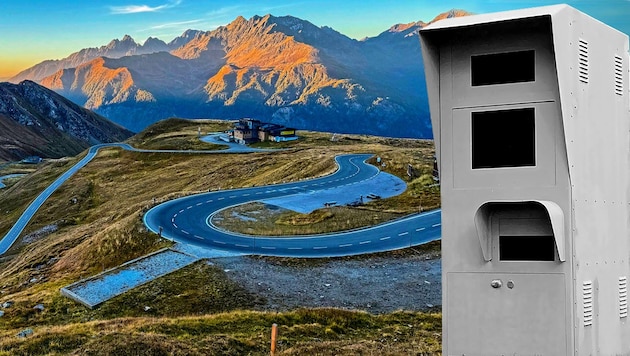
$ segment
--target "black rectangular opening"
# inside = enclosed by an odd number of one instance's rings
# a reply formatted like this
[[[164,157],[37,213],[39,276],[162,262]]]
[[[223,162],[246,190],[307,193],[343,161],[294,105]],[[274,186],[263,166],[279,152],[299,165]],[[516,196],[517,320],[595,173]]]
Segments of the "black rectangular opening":
[[[535,166],[535,108],[523,108],[525,109],[503,110],[472,113],[472,169],[489,168]]]
[[[471,56],[471,82],[472,86],[477,86],[501,84],[527,82],[535,81],[535,50],[522,51]]]
[[[499,259],[503,261],[555,261],[555,244],[553,236],[499,236]]]

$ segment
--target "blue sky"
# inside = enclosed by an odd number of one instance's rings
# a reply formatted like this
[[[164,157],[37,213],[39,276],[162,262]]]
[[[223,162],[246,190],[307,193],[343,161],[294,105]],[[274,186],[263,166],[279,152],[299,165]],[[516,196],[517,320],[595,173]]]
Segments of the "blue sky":
[[[541,0],[400,0],[392,1],[360,0],[319,0],[315,1],[257,0],[205,1],[183,0],[112,0],[108,1],[44,0],[3,0],[0,6],[0,78],[10,76],[45,59],[60,59],[82,48],[100,46],[128,34],[139,42],[143,42],[148,36],[157,37],[167,42],[188,29],[210,30],[230,22],[239,15],[249,18],[254,15],[272,14],[277,16],[292,15],[309,21],[319,26],[329,26],[350,37],[358,39],[376,35],[397,23],[405,23],[422,20],[428,21],[440,13],[455,8],[477,13],[483,13],[554,4],[559,1]],[[573,0],[566,3],[630,35],[630,0]]]

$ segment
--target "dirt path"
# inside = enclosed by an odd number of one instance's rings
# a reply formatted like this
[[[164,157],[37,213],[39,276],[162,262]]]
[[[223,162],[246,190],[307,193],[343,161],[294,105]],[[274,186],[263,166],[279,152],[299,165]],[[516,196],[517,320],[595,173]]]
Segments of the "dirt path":
[[[366,311],[379,314],[400,310],[424,311],[441,306],[441,269],[439,252],[423,251],[409,251],[404,253],[392,253],[360,258],[309,260],[295,260],[243,257],[237,257],[216,259],[211,262],[223,268],[231,278],[252,292],[266,298],[267,304],[261,308],[265,310],[281,311],[304,307],[332,307]]]

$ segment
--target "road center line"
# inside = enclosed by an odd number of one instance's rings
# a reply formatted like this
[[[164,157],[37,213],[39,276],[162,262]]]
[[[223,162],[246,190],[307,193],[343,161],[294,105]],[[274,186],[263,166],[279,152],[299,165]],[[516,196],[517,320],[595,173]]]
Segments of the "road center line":
[[[194,235],[194,237],[199,239],[204,240],[204,238],[200,236],[196,235]]]
[[[339,245],[339,247],[349,247],[353,245],[354,244],[343,244]]]
[[[204,203],[197,203],[196,206],[200,206]]]
[[[399,233],[398,236],[402,236],[407,235],[410,233],[408,232],[401,232],[403,233]]]
[[[423,228],[417,228],[415,231],[417,232],[425,230],[424,226]]]
[[[359,243],[361,245],[371,243],[371,241],[363,241]]]
[[[432,225],[433,228],[441,226],[441,223],[436,224]]]
[[[226,243],[222,241],[214,240],[211,241],[214,243],[225,245]]]
[[[181,232],[187,235],[190,235],[190,233],[184,230],[181,230]]]
[[[379,239],[382,241],[387,240],[391,238],[392,237],[389,236],[385,237]]]
[[[236,244],[235,246],[239,247],[248,248],[249,246],[248,245]]]
[[[325,246],[321,246],[317,247],[313,247],[314,250],[324,249],[328,248]]]
[[[171,224],[177,229],[178,229],[178,227],[175,223]]]

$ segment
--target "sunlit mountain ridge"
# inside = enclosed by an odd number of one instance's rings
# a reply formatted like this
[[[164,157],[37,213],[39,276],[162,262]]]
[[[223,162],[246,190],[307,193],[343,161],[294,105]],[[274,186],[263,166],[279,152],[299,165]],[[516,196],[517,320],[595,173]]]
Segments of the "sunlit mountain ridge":
[[[171,116],[224,118],[253,117],[301,129],[407,137],[431,137],[420,47],[417,32],[426,22],[395,25],[378,36],[356,41],[328,27],[319,27],[307,21],[290,16],[278,17],[267,15],[248,18],[238,17],[229,24],[210,31],[187,31],[169,43],[150,38],[141,45],[128,36],[96,49],[84,49],[60,61],[45,61],[17,75],[13,80],[25,78],[35,80],[87,108],[95,111],[136,132],[156,121]],[[466,11],[452,10],[435,19],[466,15]],[[48,75],[53,63],[60,68]]]

